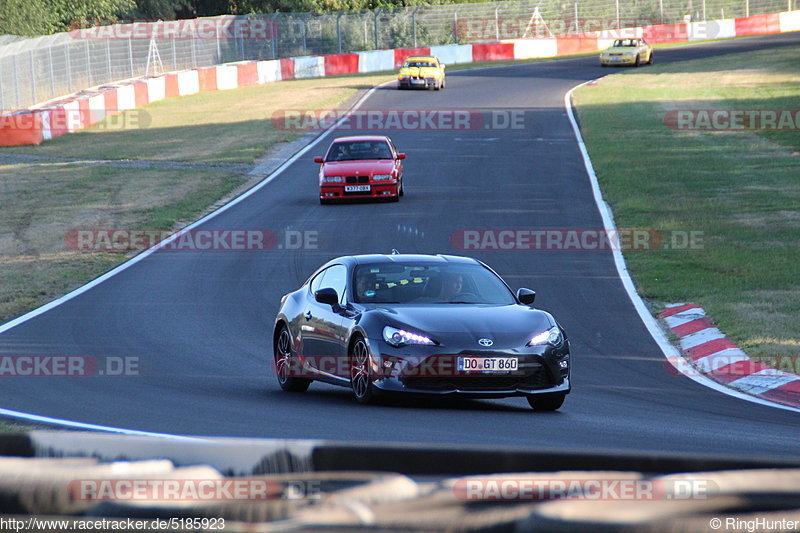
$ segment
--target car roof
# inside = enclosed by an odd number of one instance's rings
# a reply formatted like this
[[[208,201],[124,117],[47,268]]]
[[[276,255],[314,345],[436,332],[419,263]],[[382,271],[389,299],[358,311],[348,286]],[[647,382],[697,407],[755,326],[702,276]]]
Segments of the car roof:
[[[435,56],[410,56],[405,59],[405,61],[416,60],[434,60],[438,61],[437,57]]]
[[[438,254],[434,255],[430,254],[365,254],[363,255],[347,256],[338,259],[347,259],[351,262],[357,264],[392,263],[403,263],[407,262],[424,263],[461,263],[478,264],[477,260],[467,257]]]
[[[341,141],[373,141],[378,140],[387,141],[390,139],[386,136],[376,135],[361,135],[357,136],[347,136],[335,138],[331,143],[335,143]]]

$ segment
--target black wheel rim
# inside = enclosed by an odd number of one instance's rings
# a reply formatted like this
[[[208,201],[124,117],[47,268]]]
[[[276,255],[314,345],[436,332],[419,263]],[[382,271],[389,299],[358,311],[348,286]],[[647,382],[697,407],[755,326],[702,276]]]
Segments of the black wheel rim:
[[[277,377],[280,383],[286,383],[289,377],[290,364],[291,358],[291,338],[287,329],[284,328],[279,335],[276,358],[276,371]]]
[[[357,398],[363,398],[367,394],[369,386],[369,355],[367,347],[363,340],[359,340],[355,345],[353,350],[351,372],[351,382],[354,393]]]

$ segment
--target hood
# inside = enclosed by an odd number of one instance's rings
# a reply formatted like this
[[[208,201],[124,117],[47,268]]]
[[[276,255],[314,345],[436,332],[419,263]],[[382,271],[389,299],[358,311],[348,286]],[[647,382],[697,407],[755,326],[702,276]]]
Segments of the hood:
[[[432,76],[437,76],[439,68],[434,67],[404,67],[400,69],[400,75],[403,76],[419,77]]]
[[[610,47],[603,52],[607,54],[612,53],[623,53],[621,54],[630,53],[634,53],[638,52],[639,48],[638,47],[623,46],[619,47]]]
[[[394,162],[390,159],[383,159],[381,160],[361,160],[351,161],[329,162],[324,163],[323,167],[325,176],[347,176],[358,175],[389,174],[393,170]]]
[[[422,306],[385,306],[376,304],[367,306],[374,311],[381,313],[385,319],[386,324],[401,328],[406,327],[429,336],[443,346],[458,349],[479,349],[478,340],[482,338],[490,338],[494,343],[491,349],[501,349],[516,348],[524,344],[534,335],[552,327],[555,323],[547,312],[521,305],[485,305],[445,304]]]

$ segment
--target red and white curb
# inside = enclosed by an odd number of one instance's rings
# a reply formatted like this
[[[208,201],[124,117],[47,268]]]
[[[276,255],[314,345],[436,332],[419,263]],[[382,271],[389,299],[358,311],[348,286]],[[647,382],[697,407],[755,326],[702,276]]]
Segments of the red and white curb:
[[[765,400],[793,407],[800,407],[800,376],[777,369],[768,367],[749,358],[741,348],[732,342],[719,330],[701,307],[695,304],[669,304],[658,316],[663,319],[670,331],[678,337],[681,349],[696,371],[702,375],[722,385]]]

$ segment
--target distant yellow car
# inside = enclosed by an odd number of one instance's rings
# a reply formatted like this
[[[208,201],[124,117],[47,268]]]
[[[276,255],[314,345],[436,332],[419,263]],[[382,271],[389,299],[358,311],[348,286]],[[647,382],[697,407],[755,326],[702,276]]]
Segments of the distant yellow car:
[[[644,64],[652,64],[654,59],[653,50],[651,46],[646,43],[640,38],[628,38],[624,39],[618,39],[607,49],[600,54],[600,65],[604,67],[615,65],[627,65],[638,66]]]
[[[398,84],[398,89],[421,88],[440,90],[445,88],[445,65],[440,63],[437,57],[431,56],[414,56],[406,59],[397,76]]]

